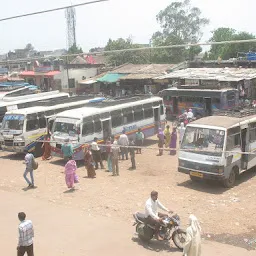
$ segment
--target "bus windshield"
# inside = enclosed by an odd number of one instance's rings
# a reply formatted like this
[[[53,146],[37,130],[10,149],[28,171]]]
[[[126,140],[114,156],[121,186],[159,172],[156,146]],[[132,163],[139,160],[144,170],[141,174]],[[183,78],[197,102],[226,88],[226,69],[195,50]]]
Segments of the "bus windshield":
[[[56,120],[53,125],[52,131],[56,134],[68,134],[69,136],[73,136],[77,135],[77,128],[75,122],[64,122]]]
[[[3,119],[3,121],[1,129],[6,130],[15,130],[22,131],[23,129],[24,119],[24,115],[5,115]]]
[[[225,131],[216,129],[201,128],[195,127],[187,127],[184,135],[181,147],[181,149],[186,150],[192,151],[194,153],[204,154],[208,155],[221,156],[221,155],[223,148],[225,133]]]

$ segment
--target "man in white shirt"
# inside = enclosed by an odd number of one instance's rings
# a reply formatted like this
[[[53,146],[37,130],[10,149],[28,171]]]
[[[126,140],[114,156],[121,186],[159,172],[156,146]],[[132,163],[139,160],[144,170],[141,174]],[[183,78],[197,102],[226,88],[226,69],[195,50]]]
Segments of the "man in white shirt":
[[[159,232],[160,226],[163,218],[167,216],[168,215],[164,214],[158,212],[158,208],[169,213],[170,213],[174,212],[168,209],[163,205],[161,203],[158,199],[158,192],[156,191],[152,191],[151,193],[151,197],[146,201],[145,210],[145,215],[147,219],[147,223],[153,225],[155,225],[155,234],[158,240],[164,240],[160,237]]]
[[[122,158],[123,161],[124,159],[124,155],[126,156],[126,160],[128,160],[128,150],[127,146],[129,146],[129,140],[127,135],[125,134],[125,130],[123,130],[122,135],[120,135],[118,143],[121,147],[120,147]]]
[[[194,113],[193,115],[192,109],[189,109],[189,111],[187,115],[188,120],[189,119],[193,119],[194,117]]]
[[[19,256],[23,256],[26,252],[28,256],[34,256],[33,247],[33,245],[34,231],[32,222],[29,220],[24,220],[26,219],[26,215],[24,212],[20,212],[18,215],[19,221],[20,219],[19,230],[19,237],[17,249],[17,255]]]

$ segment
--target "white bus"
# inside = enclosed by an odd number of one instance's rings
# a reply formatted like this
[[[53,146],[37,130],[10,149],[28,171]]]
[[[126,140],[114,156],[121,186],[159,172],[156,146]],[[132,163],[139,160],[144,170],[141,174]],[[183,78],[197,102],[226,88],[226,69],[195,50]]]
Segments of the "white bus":
[[[256,152],[256,115],[242,116],[238,113],[234,116],[227,116],[227,114],[222,116],[210,116],[195,121],[187,125],[179,153],[179,162],[178,171],[190,175],[191,180],[212,179],[221,181],[225,187],[230,187],[234,186],[237,176],[256,165],[256,159],[255,155],[247,154],[243,154],[243,152]]]
[[[38,106],[10,111],[5,114],[0,132],[0,143],[2,150],[6,151],[15,152],[24,152],[26,149],[30,152],[34,152],[35,156],[40,156],[42,153],[41,147],[42,143],[38,143],[37,140],[42,140],[51,128],[51,125],[56,114],[69,109],[73,109],[78,108],[84,106],[89,103],[94,104],[106,99],[102,97],[96,98],[90,98],[83,96],[77,96],[65,99],[61,99],[57,100],[56,99],[38,102],[38,105],[42,104],[42,106]]]
[[[61,147],[65,139],[69,139],[73,146],[74,152],[73,158],[76,160],[82,160],[84,157],[83,149],[85,145],[92,142],[95,136],[97,137],[101,144],[108,136],[113,135],[117,137],[121,135],[123,130],[125,130],[128,136],[134,136],[138,129],[141,128],[145,138],[152,136],[157,133],[159,127],[164,127],[165,123],[165,112],[162,98],[158,97],[143,96],[141,97],[137,97],[109,102],[103,102],[93,106],[89,106],[90,104],[83,108],[67,111],[57,114],[51,131],[52,135],[51,138],[52,154],[59,157],[62,157]]]
[[[41,100],[54,99],[59,99],[68,98],[69,94],[68,93],[64,93],[57,91],[51,91],[53,92],[49,92],[34,94],[30,94],[25,96],[11,97],[12,100],[8,100],[6,97],[5,99],[0,101],[0,127],[4,116],[7,111],[15,110],[25,108],[27,108],[35,105],[35,103]]]

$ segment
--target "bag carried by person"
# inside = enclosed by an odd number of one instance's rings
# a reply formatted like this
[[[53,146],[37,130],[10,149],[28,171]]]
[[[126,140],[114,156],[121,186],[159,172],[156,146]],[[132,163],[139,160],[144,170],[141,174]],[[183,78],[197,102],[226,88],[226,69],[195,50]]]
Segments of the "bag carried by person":
[[[38,169],[38,161],[37,163],[33,157],[32,164],[32,166],[33,170],[34,170]]]

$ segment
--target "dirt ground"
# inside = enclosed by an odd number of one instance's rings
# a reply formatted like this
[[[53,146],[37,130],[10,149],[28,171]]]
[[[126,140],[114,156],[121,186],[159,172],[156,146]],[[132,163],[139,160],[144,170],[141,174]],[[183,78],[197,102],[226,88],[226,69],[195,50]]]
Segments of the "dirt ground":
[[[82,212],[87,216],[105,217],[132,224],[133,220],[132,215],[135,211],[144,211],[144,204],[152,190],[158,190],[159,198],[162,203],[179,214],[181,218],[183,226],[187,225],[189,214],[193,213],[200,219],[204,235],[207,240],[213,240],[234,245],[248,249],[256,248],[256,206],[255,202],[256,186],[256,172],[253,170],[243,174],[235,187],[231,189],[225,189],[217,183],[209,182],[192,183],[187,175],[182,174],[177,172],[177,156],[169,156],[166,151],[163,156],[157,156],[157,150],[148,149],[143,151],[141,155],[136,155],[137,170],[133,171],[128,170],[131,165],[130,160],[120,161],[120,177],[114,177],[104,170],[97,170],[97,179],[87,179],[85,169],[82,162],[77,172],[80,179],[75,191],[71,193],[67,190],[63,174],[64,164],[62,160],[55,158],[49,161],[39,161],[39,168],[35,172],[35,180],[36,188],[28,190],[22,176],[24,171],[23,156],[0,151],[0,163],[1,169],[0,192],[10,192],[17,195],[23,194],[24,200],[29,199],[44,201],[57,206],[65,206]],[[157,142],[153,139],[147,141],[147,145],[156,146]]]

